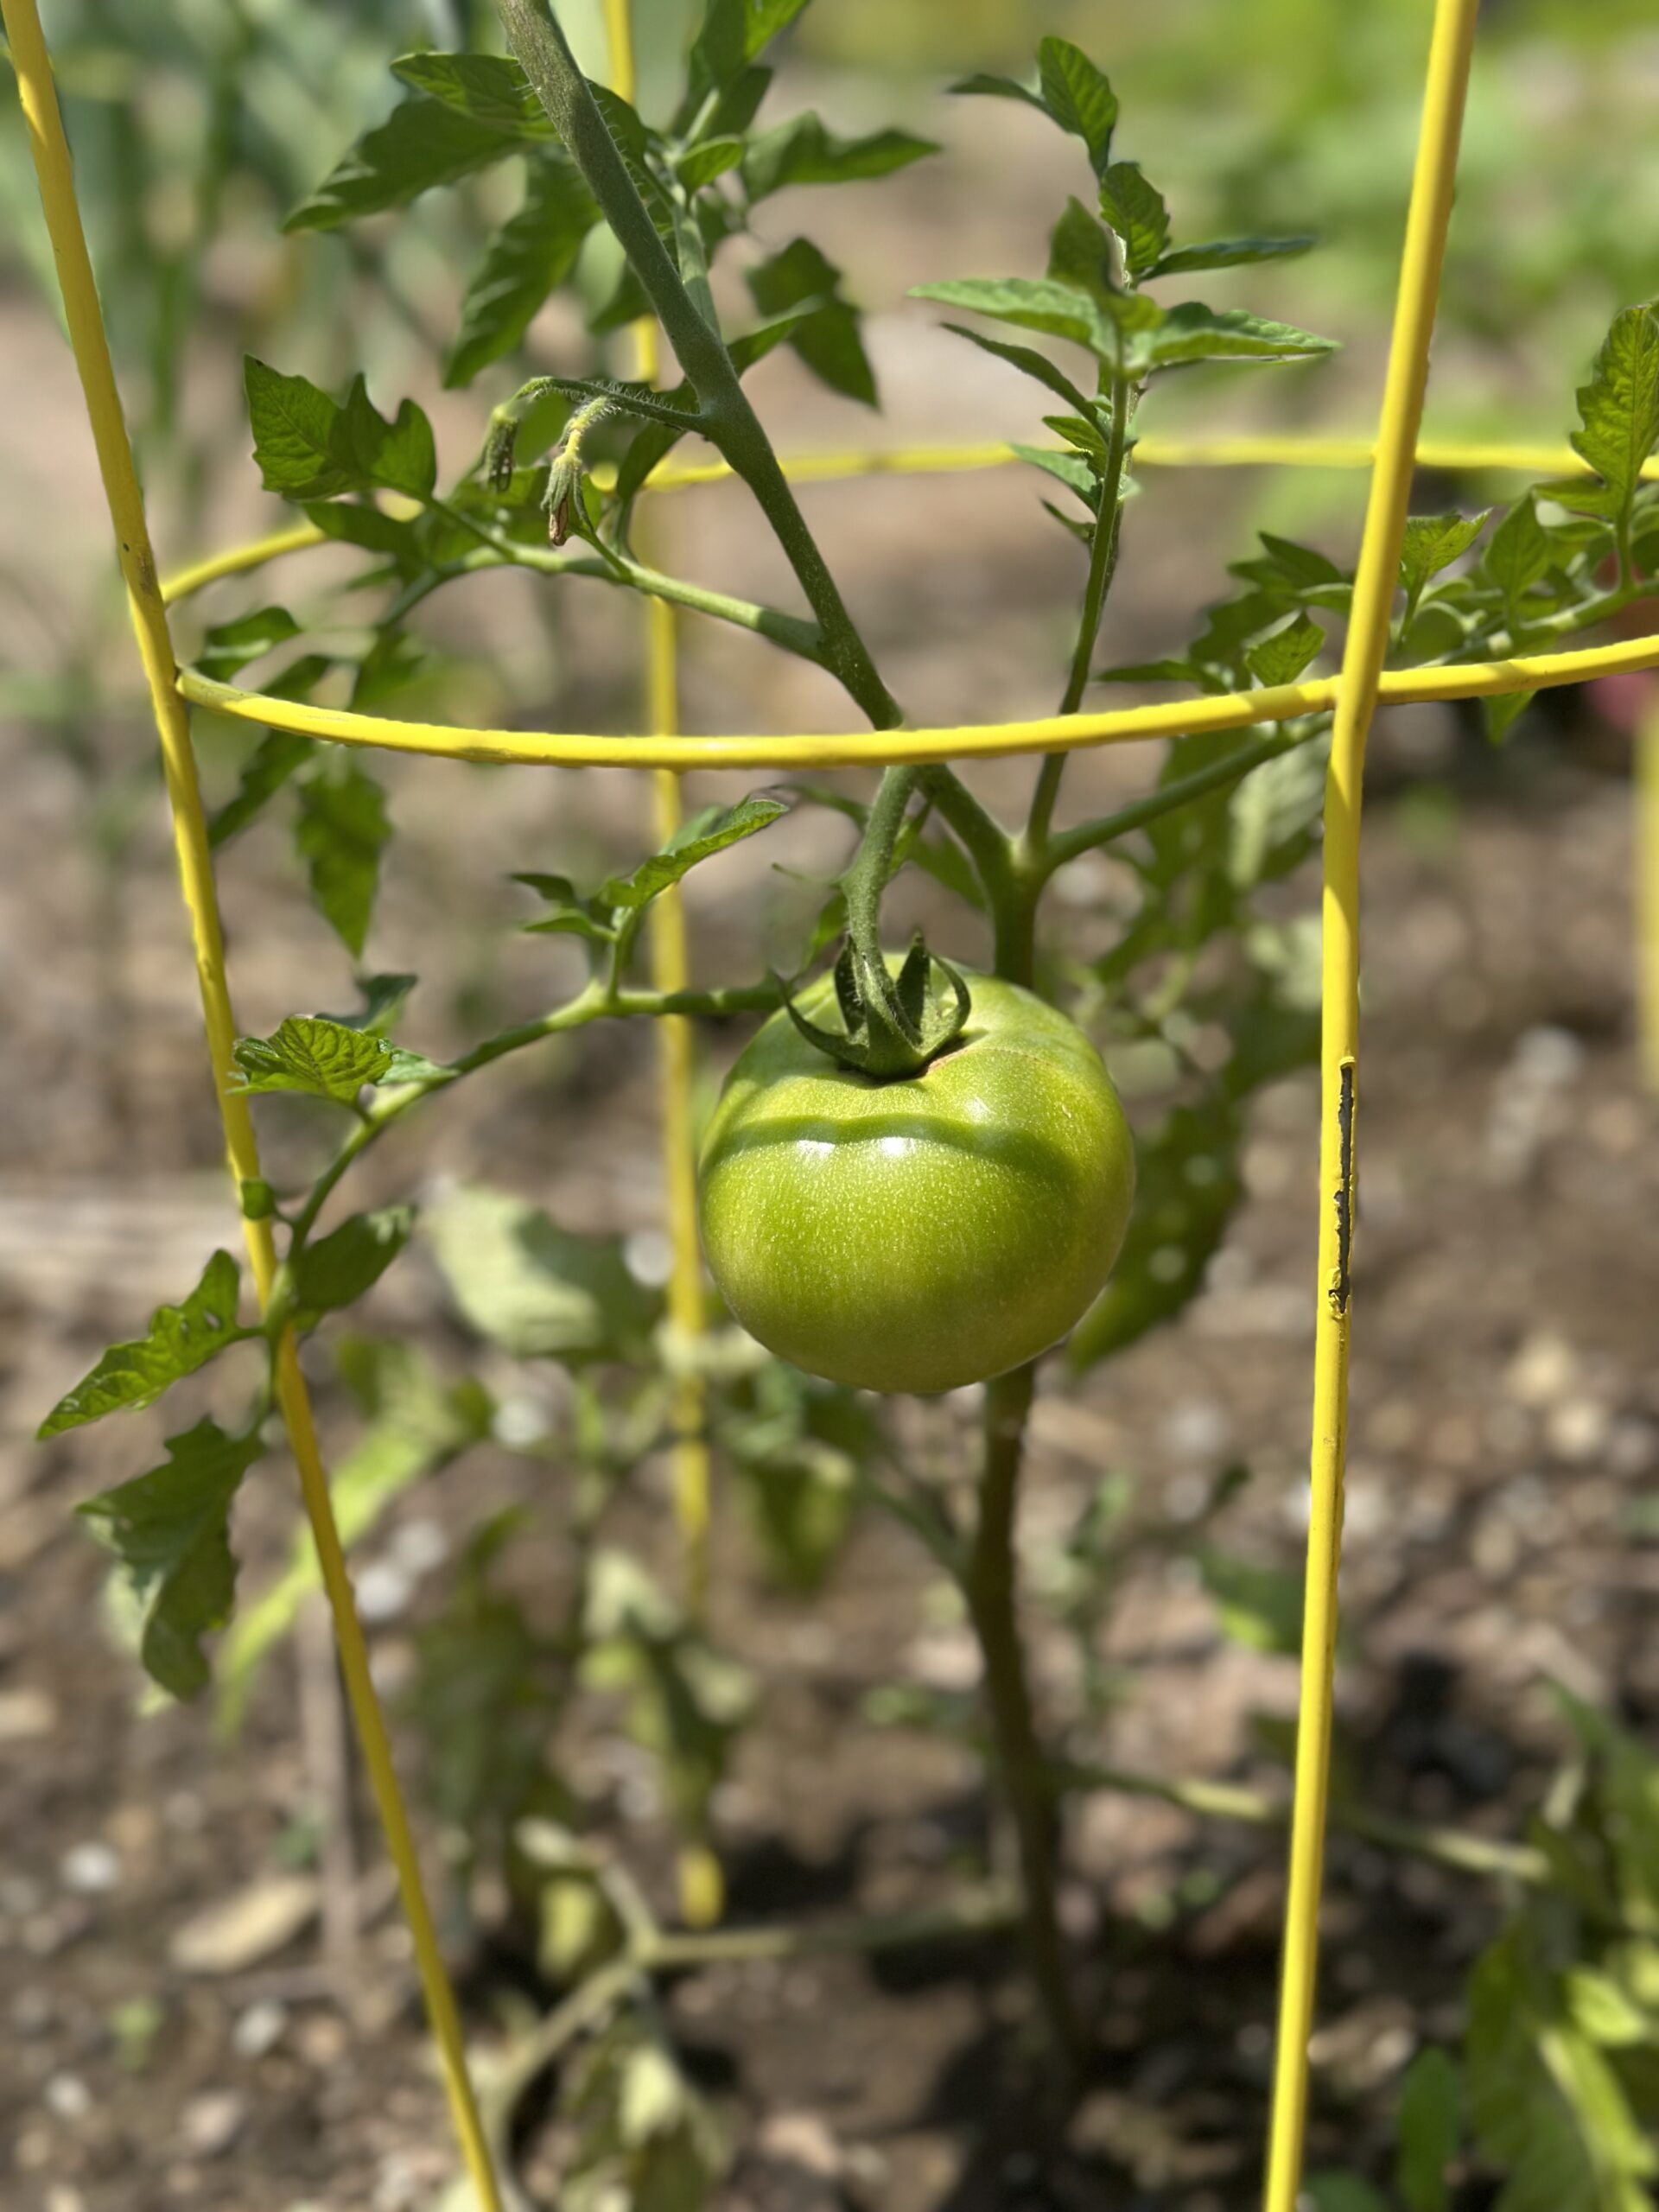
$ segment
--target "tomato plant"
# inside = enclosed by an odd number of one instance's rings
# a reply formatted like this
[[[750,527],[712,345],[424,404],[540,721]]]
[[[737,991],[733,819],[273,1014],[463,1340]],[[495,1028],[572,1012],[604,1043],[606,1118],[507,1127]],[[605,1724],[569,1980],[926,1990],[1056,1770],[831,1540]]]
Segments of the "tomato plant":
[[[693,2205],[714,2185],[721,2152],[649,1997],[654,1975],[724,1954],[719,1931],[675,1936],[582,1824],[537,1746],[579,1693],[615,1700],[683,1838],[706,1850],[717,1790],[760,1685],[719,1646],[719,1611],[664,1592],[613,1537],[616,1506],[697,1377],[710,1442],[757,1490],[766,1536],[799,1583],[822,1574],[856,1503],[893,1513],[927,1546],[976,1641],[983,1691],[974,1720],[1018,1872],[944,1907],[930,1934],[1019,1925],[1048,2037],[1046,2092],[1063,2104],[1097,2056],[1059,1915],[1066,1797],[1085,1787],[1136,1789],[1250,1821],[1274,1805],[1103,1770],[1046,1726],[1030,1681],[1015,1538],[1027,1430],[1043,1355],[1068,1333],[1073,1368],[1099,1361],[1173,1315],[1195,1293],[1237,1203],[1252,1096],[1315,1052],[1308,920],[1282,894],[1319,837],[1331,695],[1298,681],[1332,660],[1355,579],[1324,550],[1266,536],[1193,639],[1129,668],[1096,669],[1101,620],[1123,554],[1141,414],[1176,371],[1317,364],[1332,342],[1285,322],[1183,296],[1190,278],[1303,252],[1306,235],[1178,240],[1163,193],[1118,147],[1118,94],[1089,54],[1050,36],[1031,78],[970,77],[959,92],[1013,103],[1071,141],[1078,188],[1055,220],[1042,273],[926,283],[918,296],[976,321],[950,328],[1045,393],[1049,443],[1021,447],[1078,551],[1078,613],[1056,682],[1058,720],[1108,681],[1217,695],[1270,691],[1259,731],[1175,738],[1152,790],[1103,817],[1064,818],[1065,752],[1046,757],[1009,822],[949,765],[889,766],[874,795],[760,791],[694,816],[634,865],[594,880],[525,864],[513,880],[543,903],[528,930],[579,947],[588,975],[556,1004],[439,1061],[410,1044],[413,976],[368,973],[351,1013],[296,1013],[233,1048],[238,1096],[307,1101],[318,1134],[312,1171],[244,1182],[245,1217],[276,1224],[281,1263],[259,1321],[242,1319],[239,1269],[226,1254],[58,1402],[43,1434],[139,1408],[227,1355],[251,1370],[244,1418],[203,1417],[168,1441],[166,1459],[81,1509],[111,1554],[137,1655],[162,1690],[189,1697],[210,1680],[206,1638],[233,1614],[232,1501],[263,1456],[295,1339],[321,1337],[366,1421],[339,1482],[347,1535],[486,1433],[568,1475],[561,1531],[574,1569],[559,1621],[537,1624],[493,1580],[510,1524],[478,1532],[451,1609],[424,1640],[423,1704],[435,1796],[533,1901],[544,1975],[577,1988],[533,2046],[541,2068],[593,2031],[562,2081],[571,2202]],[[745,387],[746,372],[784,345],[841,397],[871,404],[875,382],[842,273],[804,237],[743,268],[756,319],[729,336],[711,270],[785,187],[869,182],[939,150],[905,130],[842,139],[811,112],[760,124],[773,79],[764,55],[805,0],[710,0],[674,109],[658,124],[582,72],[551,8],[499,0],[507,51],[415,52],[393,65],[406,97],[289,216],[291,230],[336,230],[513,158],[525,192],[469,284],[443,374],[461,390],[515,353],[552,292],[578,290],[592,353],[479,406],[467,459],[446,478],[428,416],[248,359],[245,386],[256,464],[318,537],[355,550],[368,619],[353,636],[318,610],[267,606],[206,630],[188,696],[239,712],[242,670],[270,663],[261,696],[379,708],[425,673],[416,617],[441,589],[498,569],[601,582],[749,632],[832,675],[878,731],[904,717]],[[704,1145],[702,1210],[711,1273],[741,1325],[686,1343],[617,1242],[575,1235],[514,1194],[479,1188],[346,1211],[342,1190],[396,1126],[504,1060],[605,1022],[757,1015]],[[1562,1811],[1535,1852],[1395,1828],[1397,1847],[1541,1891],[1484,1967],[1466,2056],[1469,2121],[1482,2157],[1501,2169],[1541,2129],[1587,2209],[1605,2171],[1640,2205],[1655,2044],[1649,1896],[1624,1845],[1650,1813],[1650,1769],[1579,1715],[1606,1799]],[[1419,516],[1407,524],[1390,631],[1396,668],[1499,659],[1602,623],[1654,592],[1659,503],[1642,472],[1659,435],[1659,315],[1642,305],[1619,314],[1579,398],[1578,474],[1541,482],[1503,512]],[[796,973],[673,989],[639,980],[650,910],[690,874],[770,829],[794,804],[833,806],[857,831]],[[285,804],[312,900],[355,960],[367,947],[391,820],[382,786],[350,749],[276,727],[252,744],[211,825],[217,849]],[[744,486],[792,574],[806,613],[747,601],[658,566],[639,522],[652,477],[693,435]],[[476,1378],[451,1381],[336,1326],[421,1238],[473,1338],[566,1377],[560,1421],[525,1424]],[[980,1462],[970,1497],[926,1478],[901,1430],[855,1393],[935,1393],[982,1382]],[[959,968],[925,943],[891,960],[882,925],[889,886],[915,866],[989,931],[991,972]],[[1436,2212],[1462,2128],[1439,2066],[1418,2076],[1401,2183],[1412,2212]],[[1210,1547],[1201,1578],[1221,1609],[1269,1648],[1294,1633],[1294,1594]],[[1069,1540],[1056,1578],[1069,1619],[1092,1634],[1121,1500],[1106,1488]],[[302,1544],[284,1579],[231,1629],[227,1672],[238,1695],[316,1573]],[[1080,957],[1044,909],[1057,878],[1107,849],[1122,863]],[[615,372],[613,334],[649,314],[682,372],[671,386]],[[1134,1052],[1144,1075],[1140,1183],[1108,1064]],[[1587,1900],[1601,1857],[1616,1867],[1620,1948]],[[1535,2075],[1546,2118],[1503,2102],[1495,2074]],[[603,232],[614,242],[602,296],[585,257]],[[1488,716],[1501,738],[1526,698],[1508,694]]]

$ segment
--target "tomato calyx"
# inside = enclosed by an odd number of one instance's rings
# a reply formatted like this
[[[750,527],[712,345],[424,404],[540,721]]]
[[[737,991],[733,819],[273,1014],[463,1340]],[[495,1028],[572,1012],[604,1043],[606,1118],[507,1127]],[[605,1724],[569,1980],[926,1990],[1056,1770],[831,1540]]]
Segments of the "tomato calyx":
[[[837,1064],[879,1083],[914,1077],[957,1041],[972,1007],[968,982],[954,967],[931,953],[918,931],[895,978],[885,963],[862,959],[850,938],[844,944],[834,969],[835,991],[842,1024],[841,1031],[823,1027],[802,1015],[787,989],[780,993],[790,1019],[804,1039]],[[934,969],[943,980],[944,989],[935,987]]]

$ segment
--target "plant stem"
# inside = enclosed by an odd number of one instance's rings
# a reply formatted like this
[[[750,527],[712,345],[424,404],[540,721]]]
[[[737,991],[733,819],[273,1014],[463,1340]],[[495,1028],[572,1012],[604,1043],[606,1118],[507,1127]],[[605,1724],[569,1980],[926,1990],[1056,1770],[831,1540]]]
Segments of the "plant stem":
[[[700,312],[671,257],[547,0],[497,0],[506,39],[634,270],[698,402],[698,414],[688,425],[704,435],[753,491],[792,566],[822,631],[824,662],[877,728],[896,727],[903,715],[884,685],[841,598],[719,334]]]
[[[978,1522],[968,1572],[967,1600],[983,1659],[985,1683],[1000,1776],[1014,1830],[1022,1880],[1026,1942],[1037,1990],[1055,2054],[1071,2081],[1080,2075],[1087,2046],[1067,1974],[1057,1904],[1058,1809],[1052,1776],[1038,1737],[1018,1621],[1014,1521],[1025,1429],[1034,1389],[1034,1362],[985,1386],[982,1470]]]
[[[1108,815],[1050,838],[1042,857],[1044,879],[1082,854],[1116,840],[1243,778],[1257,767],[1309,741],[1314,732],[1312,728],[1305,737],[1288,737],[1276,730]]]
[[[1089,682],[1100,622],[1116,570],[1120,541],[1123,484],[1134,393],[1122,365],[1121,359],[1110,385],[1111,423],[1106,462],[1102,478],[1082,612],[1068,679],[1058,712],[1064,716],[1077,712]],[[1027,846],[1039,855],[1046,845],[1068,755],[1058,752],[1046,757],[1036,785],[1026,835]]]

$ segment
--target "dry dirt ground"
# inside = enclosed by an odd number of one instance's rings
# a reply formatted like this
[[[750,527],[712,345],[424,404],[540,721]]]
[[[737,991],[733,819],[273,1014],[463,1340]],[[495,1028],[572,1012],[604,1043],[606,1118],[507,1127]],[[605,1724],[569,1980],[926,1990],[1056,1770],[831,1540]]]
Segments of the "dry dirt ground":
[[[139,782],[117,862],[97,842],[118,766],[147,757],[117,628],[92,783],[46,724],[11,731],[1,837],[0,1408],[0,2131],[17,2212],[425,2212],[450,2171],[442,2107],[360,1789],[353,1912],[326,1931],[303,1842],[330,1741],[315,1650],[279,1654],[233,1741],[206,1706],[137,1715],[134,1678],[99,1626],[100,1560],[69,1509],[143,1463],[155,1417],[34,1447],[31,1425],[102,1344],[187,1286],[209,1248],[233,1239],[158,787]],[[1560,1748],[1549,1681],[1659,1725],[1658,1102],[1640,1083],[1632,1039],[1629,760],[1573,702],[1491,760],[1479,737],[1436,709],[1396,718],[1378,734],[1366,896],[1368,967],[1343,1718],[1351,1754],[1379,1807],[1515,1834]],[[1255,2202],[1281,1885],[1279,1841],[1103,1796],[1073,1812],[1066,1923],[1101,2007],[1099,2080],[1061,2144],[1045,2143],[1014,1960],[996,1943],[871,1965],[847,1959],[688,1976],[671,1993],[674,2027],[741,2146],[727,2212],[1026,2212],[1107,2203],[1128,2212],[1231,2212]],[[972,1659],[900,1532],[863,1526],[825,1594],[805,1607],[768,1589],[728,1516],[714,1601],[721,1637],[765,1674],[766,1701],[716,1812],[735,1918],[904,1906],[937,1896],[982,1840],[978,1777],[964,1754],[868,1724],[864,1695],[890,1680],[966,1686]],[[1179,1324],[1038,1414],[1026,1518],[1035,1553],[1110,1466],[1132,1471],[1143,1514],[1181,1518],[1230,1459],[1253,1470],[1228,1540],[1260,1562],[1294,1567],[1303,1527],[1313,1238],[1313,1096],[1292,1082],[1263,1100],[1246,1159],[1249,1198],[1205,1293]],[[1046,703],[1074,602],[1076,552],[1010,476],[823,491],[812,507],[898,692],[928,721],[1012,714]],[[645,797],[627,779],[388,764],[398,830],[371,964],[422,972],[417,1043],[433,1052],[545,1001],[563,955],[509,930],[520,910],[505,875],[638,850]],[[1495,1898],[1465,1879],[1335,1842],[1313,2133],[1316,2164],[1375,2158],[1401,2066],[1424,2037],[1455,2037],[1461,1972],[1493,1924]],[[569,1227],[651,1231],[659,1215],[650,1038],[614,1033],[470,1090],[373,1162],[364,1188],[394,1192],[475,1174],[531,1192]],[[1254,1717],[1293,1713],[1294,1669],[1225,1641],[1187,1565],[1149,1558],[1128,1573],[1102,1646],[1125,1685],[1098,1748],[1122,1765],[1275,1783]],[[475,702],[573,727],[627,727],[632,610],[588,588],[550,628],[527,598],[467,588],[435,612],[434,631],[476,657]],[[1159,651],[1245,549],[1252,486],[1166,476],[1142,500],[1108,657]],[[367,1549],[391,1594],[372,1631],[378,1672],[395,1689],[467,1530],[557,1477],[485,1448],[406,1497]],[[261,828],[238,849],[224,886],[242,1027],[263,1032],[295,1007],[349,1002],[348,964],[302,903],[283,835]],[[89,463],[54,336],[29,301],[0,301],[0,355],[43,369],[59,422],[15,460],[23,490],[51,450],[56,514],[37,582],[85,608],[102,559]],[[877,326],[895,430],[1028,430],[1019,395],[909,315]],[[827,816],[746,846],[697,879],[690,905],[702,975],[749,974],[776,860],[832,870],[842,848]],[[688,728],[836,727],[842,714],[824,688],[741,642],[698,632],[688,644]],[[593,1724],[571,1749],[603,1832],[668,1898],[662,1824],[626,1746]],[[671,554],[742,591],[767,582],[737,498],[721,491],[672,517]],[[460,1955],[474,2046],[486,2062],[535,1997],[503,1936]],[[238,1512],[245,1587],[261,1588],[285,1553],[294,1505],[273,1458]],[[441,1349],[454,1344],[435,1281],[411,1255],[380,1313]],[[1079,762],[1067,798],[1080,811],[1138,787],[1147,769],[1128,753]],[[779,371],[771,405],[795,445],[853,435]],[[951,210],[918,187],[903,241],[910,269],[941,266]],[[512,1567],[531,1599],[561,1572],[544,1512]],[[1063,1647],[1037,1652],[1046,1697],[1071,1694]],[[842,241],[848,254],[899,255],[898,231]],[[21,499],[8,526],[12,566],[32,557]],[[634,1533],[664,1557],[666,1514],[645,1511]],[[265,516],[245,491],[226,499],[227,529]],[[313,1139],[273,1116],[278,1164]],[[966,1414],[928,1414],[947,1460]],[[1011,799],[1030,772],[992,769],[983,787]],[[452,398],[442,428],[475,435]]]

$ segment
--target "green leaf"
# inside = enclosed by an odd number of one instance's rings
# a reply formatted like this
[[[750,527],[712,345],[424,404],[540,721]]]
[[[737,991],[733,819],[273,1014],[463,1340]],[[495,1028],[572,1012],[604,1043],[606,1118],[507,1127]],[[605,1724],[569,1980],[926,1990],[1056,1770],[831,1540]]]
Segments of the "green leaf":
[[[950,84],[946,89],[951,95],[995,97],[1026,103],[1046,116],[1049,111],[1042,95],[1030,85],[1001,75],[986,73],[974,73]]]
[[[1659,435],[1659,319],[1649,305],[1627,308],[1616,317],[1594,364],[1591,381],[1576,393],[1582,427],[1572,434],[1571,444],[1607,486],[1614,516],[1627,517],[1643,467]],[[1551,486],[1547,493],[1580,512],[1607,512],[1584,506]]]
[[[461,330],[444,366],[443,381],[449,389],[467,385],[485,365],[514,351],[549,296],[572,276],[588,234],[598,219],[598,208],[575,164],[561,154],[544,152],[527,163],[524,200],[518,212],[499,230],[469,284],[462,307]]]
[[[350,703],[354,711],[371,711],[425,672],[430,658],[424,646],[399,628],[381,629],[358,668],[353,684]]]
[[[1240,309],[1215,311],[1196,302],[1172,308],[1145,343],[1144,358],[1151,369],[1166,369],[1211,359],[1262,363],[1318,357],[1337,350],[1337,343],[1294,327],[1258,317]]]
[[[710,0],[690,54],[688,99],[682,111],[687,128],[708,91],[724,91],[738,83],[748,66],[804,10],[808,0]]]
[[[1486,696],[1482,702],[1485,733],[1490,741],[1495,745],[1503,743],[1537,695],[1533,690]]]
[[[1244,891],[1285,873],[1305,855],[1323,808],[1329,747],[1328,735],[1300,744],[1247,774],[1235,788],[1229,805],[1228,879],[1236,889]]]
[[[266,731],[243,768],[236,793],[213,816],[208,830],[210,849],[217,850],[247,825],[312,753],[312,741],[299,734],[273,729]]]
[[[1328,2170],[1308,2177],[1305,2195],[1308,2212],[1390,2212],[1385,2198],[1359,2177]]]
[[[435,488],[437,466],[434,435],[425,413],[411,398],[404,398],[393,423],[382,418],[369,399],[365,377],[359,372],[352,384],[342,415],[342,433],[355,466],[369,484],[387,488],[423,502]]]
[[[1261,1566],[1206,1547],[1199,1551],[1198,1564],[1205,1587],[1215,1602],[1222,1630],[1231,1641],[1255,1650],[1293,1656],[1300,1649],[1303,1607],[1302,1577],[1281,1568]]]
[[[912,296],[987,315],[991,319],[1069,340],[1110,359],[1116,348],[1112,328],[1095,301],[1071,285],[1047,280],[1007,278],[954,280],[912,288]]]
[[[509,156],[525,140],[550,132],[543,116],[540,132],[529,123],[513,130],[481,121],[444,99],[419,96],[403,102],[383,124],[367,133],[345,155],[316,190],[291,212],[282,226],[287,232],[333,229],[365,216],[406,205],[430,188],[455,182]],[[449,56],[448,60],[483,60],[483,56]]]
[[[940,149],[937,143],[898,129],[886,129],[861,137],[842,138],[829,130],[814,111],[795,117],[754,139],[741,154],[742,180],[749,200],[756,201],[787,187],[868,180],[887,176]]]
[[[583,1239],[562,1230],[529,1201],[481,1185],[462,1185],[428,1208],[423,1223],[440,1269],[463,1319],[480,1334],[519,1357],[550,1357],[568,1361],[626,1357],[641,1352],[659,1315],[661,1300],[629,1274],[617,1242]]]
[[[415,1209],[403,1204],[353,1217],[300,1253],[295,1273],[297,1312],[308,1319],[349,1306],[368,1291],[406,1244],[414,1225]]]
[[[1111,137],[1118,115],[1118,101],[1107,78],[1080,48],[1063,38],[1052,36],[1042,38],[1038,48],[1039,80],[1041,100],[1050,116],[1064,130],[1084,141],[1097,176],[1103,174],[1109,163]]]
[[[1110,165],[1101,181],[1100,211],[1122,241],[1127,265],[1131,275],[1138,279],[1148,274],[1158,262],[1169,236],[1169,214],[1162,196],[1147,179],[1137,162],[1125,162]]]
[[[1434,516],[1410,517],[1405,524],[1399,581],[1408,605],[1414,607],[1428,581],[1463,555],[1479,536],[1491,512],[1489,508],[1471,518],[1454,512]]]
[[[288,1016],[271,1037],[238,1039],[232,1052],[240,1079],[233,1088],[242,1095],[298,1092],[349,1105],[365,1086],[431,1079],[448,1071],[392,1045],[385,1038],[328,1016]]]
[[[965,326],[948,322],[943,327],[982,350],[1003,360],[1039,383],[1086,415],[1094,405],[1062,371],[1039,351],[977,333]]]
[[[677,173],[683,186],[690,192],[696,193],[739,165],[744,157],[747,143],[742,135],[735,133],[702,139],[677,163]]]
[[[1320,626],[1306,615],[1297,618],[1246,651],[1247,665],[1261,684],[1267,687],[1294,683],[1325,645],[1325,632]]]
[[[1312,234],[1276,237],[1249,237],[1214,241],[1175,249],[1163,254],[1147,275],[1154,277],[1218,269],[1295,257],[1310,250],[1318,241]]]
[[[644,907],[699,863],[734,844],[766,829],[789,810],[784,801],[751,794],[728,809],[710,807],[686,819],[670,846],[650,857],[627,877],[608,879],[598,893],[598,903],[613,910],[634,911]]]
[[[162,1306],[152,1314],[144,1338],[110,1347],[84,1379],[62,1397],[38,1429],[39,1437],[45,1440],[119,1409],[140,1409],[151,1404],[175,1381],[198,1370],[244,1333],[237,1325],[240,1274],[236,1262],[224,1251],[214,1252],[196,1286],[180,1306]]]
[[[1110,237],[1099,220],[1072,195],[1051,235],[1046,274],[1051,280],[1085,293],[1112,315],[1116,305],[1113,269],[1115,248]]]
[[[779,317],[807,301],[822,298],[825,304],[788,332],[786,341],[806,366],[832,390],[869,406],[878,404],[874,378],[863,346],[858,311],[839,296],[840,273],[811,242],[800,237],[766,262],[746,272],[746,282],[761,315]]]
[[[1020,458],[1067,486],[1093,516],[1098,502],[1099,492],[1096,473],[1090,462],[1073,452],[1059,451],[1014,442],[1009,448]]]
[[[378,886],[380,855],[391,834],[382,788],[350,760],[330,764],[327,770],[309,777],[300,785],[300,808],[296,830],[296,849],[306,865],[313,902],[353,955],[362,953]]]
[[[1483,2156],[1509,2175],[1497,2212],[1651,2212],[1652,2196],[1643,2184],[1659,2168],[1659,2157],[1632,2115],[1618,2076],[1605,2056],[1565,2017],[1558,1981],[1539,1958],[1537,1936],[1523,1916],[1479,1958],[1469,1981],[1465,2075],[1470,2120]]]
[[[386,974],[360,976],[356,979],[366,1003],[355,1014],[321,1016],[335,1025],[383,1038],[416,988],[419,978],[411,974]]]
[[[546,900],[553,911],[523,926],[524,933],[577,934],[594,943],[613,944],[617,932],[598,907],[598,902],[582,895],[569,879],[558,874],[516,873],[512,880],[524,884]]]
[[[1485,549],[1481,563],[1481,573],[1500,590],[1512,621],[1526,592],[1547,575],[1555,561],[1550,535],[1538,518],[1535,496],[1529,492],[1514,505],[1497,524]]]
[[[440,102],[482,126],[522,143],[555,140],[556,131],[518,64],[510,59],[480,53],[422,51],[400,56],[390,64],[393,74],[415,91]]]
[[[405,574],[421,563],[420,547],[411,524],[386,515],[367,499],[344,499],[318,501],[304,506],[308,518],[326,537],[390,556]]]
[[[366,489],[366,480],[345,437],[341,410],[332,398],[302,376],[286,376],[251,355],[245,359],[245,388],[256,458],[265,489],[295,499],[326,499],[340,493]]]
[[[1450,2212],[1452,2199],[1446,2171],[1459,2150],[1461,2088],[1458,2069],[1445,2051],[1427,2046],[1420,2051],[1403,2076],[1399,2096],[1396,2127],[1399,2145],[1395,2183],[1408,2212]]]
[[[132,1616],[138,1655],[149,1675],[176,1699],[190,1699],[205,1685],[208,1671],[200,1637],[228,1620],[233,1605],[236,1565],[227,1538],[229,1506],[246,1471],[262,1453],[258,1434],[232,1438],[206,1418],[189,1432],[168,1440],[166,1464],[96,1497],[79,1508],[100,1543],[115,1554],[124,1599]]]
[[[272,606],[209,630],[196,662],[202,673],[226,683],[245,666],[301,634],[301,626],[286,609]]]

